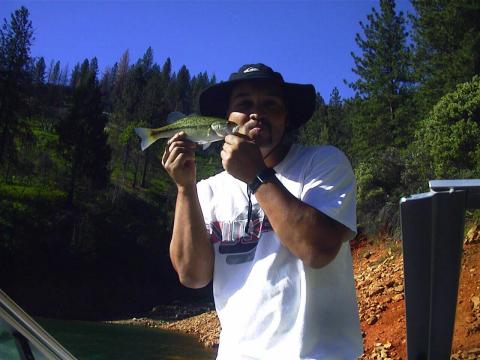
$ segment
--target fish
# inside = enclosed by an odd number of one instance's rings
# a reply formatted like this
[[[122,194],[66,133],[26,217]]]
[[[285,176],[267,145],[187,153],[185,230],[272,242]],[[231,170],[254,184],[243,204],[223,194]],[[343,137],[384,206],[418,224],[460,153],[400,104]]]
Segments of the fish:
[[[200,145],[205,149],[209,147],[212,142],[223,140],[227,135],[232,134],[238,131],[239,125],[221,118],[196,115],[185,116],[184,114],[177,112],[173,112],[168,115],[167,120],[170,124],[156,129],[146,128],[135,128],[134,130],[141,140],[141,147],[142,152],[160,138],[170,138],[177,133],[183,131],[186,135],[186,139],[195,142]]]

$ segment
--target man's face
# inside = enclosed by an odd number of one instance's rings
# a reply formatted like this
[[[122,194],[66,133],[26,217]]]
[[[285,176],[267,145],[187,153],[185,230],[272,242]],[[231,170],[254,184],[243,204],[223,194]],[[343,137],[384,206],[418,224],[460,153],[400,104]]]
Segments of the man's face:
[[[255,120],[253,128],[247,133],[260,148],[271,149],[280,142],[284,133],[287,123],[287,113],[280,87],[269,82],[261,81],[251,81],[249,82],[241,82],[233,88],[230,99],[228,110],[228,120],[239,125],[244,125],[251,119]]]

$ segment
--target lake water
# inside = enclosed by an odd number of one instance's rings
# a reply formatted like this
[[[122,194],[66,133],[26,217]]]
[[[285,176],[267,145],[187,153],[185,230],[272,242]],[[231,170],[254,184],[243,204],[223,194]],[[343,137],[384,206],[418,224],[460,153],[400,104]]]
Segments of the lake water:
[[[79,360],[130,360],[134,359],[143,360],[211,360],[216,358],[216,350],[206,349],[193,337],[167,331],[137,326],[98,323],[94,322],[53,320],[40,318],[36,320],[69,351]]]

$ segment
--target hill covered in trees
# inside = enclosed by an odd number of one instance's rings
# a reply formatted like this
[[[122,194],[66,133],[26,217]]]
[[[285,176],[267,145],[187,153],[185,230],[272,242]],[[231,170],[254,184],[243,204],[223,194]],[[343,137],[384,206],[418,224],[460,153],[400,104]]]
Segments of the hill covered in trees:
[[[167,255],[176,190],[159,163],[160,143],[141,153],[132,129],[137,126],[159,127],[170,111],[198,112],[198,96],[203,89],[217,81],[205,71],[192,76],[185,64],[175,73],[169,57],[160,65],[155,62],[153,48],[148,48],[140,59],[132,61],[127,50],[116,63],[100,72],[95,58],[78,63],[70,70],[54,60],[47,66],[44,58],[33,58],[29,51],[35,36],[27,8],[21,7],[4,20],[0,33],[0,287],[27,309],[37,314],[88,318],[117,316],[127,312],[149,310],[153,305],[181,298],[209,297],[209,290],[194,292],[180,287]],[[480,28],[480,6],[467,1],[454,0],[431,3],[412,0],[415,14],[407,15],[397,11],[393,0],[382,0],[360,25],[361,32],[354,37],[361,51],[352,54],[357,80],[349,84],[356,94],[344,100],[336,87],[327,100],[317,93],[317,108],[310,122],[295,136],[299,142],[310,144],[330,143],[342,149],[352,161],[357,179],[358,221],[362,232],[394,234],[398,229],[398,202],[401,196],[426,190],[428,178],[480,178]],[[198,155],[198,177],[202,178],[222,170],[217,145]]]

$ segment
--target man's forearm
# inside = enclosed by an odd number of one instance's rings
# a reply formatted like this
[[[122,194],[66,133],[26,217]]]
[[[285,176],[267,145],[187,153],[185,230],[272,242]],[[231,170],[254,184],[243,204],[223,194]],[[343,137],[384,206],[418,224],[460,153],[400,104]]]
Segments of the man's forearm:
[[[260,186],[255,195],[260,205],[265,212],[273,228],[283,245],[287,247],[291,252],[309,266],[317,268],[323,267],[335,258],[348,231],[346,227],[330,218],[314,208],[294,197],[278,180],[275,179]]]
[[[206,286],[212,279],[214,258],[212,246],[209,240],[196,190],[196,185],[189,188],[178,188],[172,239],[170,246],[170,255],[173,265],[179,276],[180,282],[187,287],[198,288]]]

